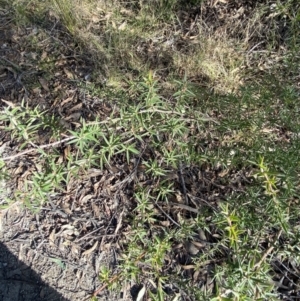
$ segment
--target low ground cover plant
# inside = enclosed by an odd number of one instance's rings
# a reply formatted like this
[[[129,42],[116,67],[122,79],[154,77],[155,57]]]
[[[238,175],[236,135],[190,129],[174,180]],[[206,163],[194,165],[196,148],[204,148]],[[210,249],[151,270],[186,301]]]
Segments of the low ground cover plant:
[[[25,89],[53,90],[57,100],[50,100],[43,105],[25,97],[19,102],[3,100],[0,119],[1,131],[11,139],[11,145],[17,145],[19,151],[1,158],[1,183],[15,183],[10,192],[1,184],[4,197],[0,205],[5,208],[18,201],[37,213],[43,206],[74,193],[75,189],[86,177],[95,178],[101,174],[106,180],[107,193],[120,200],[115,235],[122,229],[123,234],[112,238],[118,249],[117,266],[104,266],[98,275],[103,285],[90,296],[94,299],[104,290],[120,291],[125,283],[132,281],[139,286],[136,300],[289,300],[299,297],[299,160],[300,135],[298,71],[299,23],[300,10],[297,1],[266,1],[237,4],[233,1],[215,1],[214,6],[206,1],[156,1],[151,5],[146,1],[54,1],[47,3],[13,1],[9,6],[14,15],[16,24],[38,24],[42,28],[39,36],[30,36],[30,45],[43,59],[32,58],[41,74],[37,78],[22,82]],[[40,17],[45,14],[72,37],[70,46],[56,44],[53,58],[39,45],[45,38],[47,23]],[[60,63],[60,47],[72,48],[75,56],[87,53],[93,61],[92,69],[80,71],[79,65],[69,69]],[[55,78],[58,74],[64,83],[75,86],[80,99],[61,94]],[[93,202],[89,193],[84,201]],[[61,108],[72,103],[66,112]],[[10,68],[17,67],[9,59]]]

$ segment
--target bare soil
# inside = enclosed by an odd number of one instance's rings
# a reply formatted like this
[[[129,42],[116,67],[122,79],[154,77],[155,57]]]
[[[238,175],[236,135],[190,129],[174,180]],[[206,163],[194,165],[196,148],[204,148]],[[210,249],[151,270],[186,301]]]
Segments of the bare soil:
[[[0,251],[0,300],[6,301],[17,300],[22,301],[45,300],[49,301],[64,300],[84,300],[89,297],[100,285],[98,279],[99,269],[103,265],[113,264],[113,248],[101,251],[101,252],[94,251],[86,255],[79,253],[76,257],[59,249],[55,243],[49,243],[49,238],[45,232],[48,222],[52,215],[47,216],[43,213],[35,215],[16,204],[12,208],[1,212]],[[113,296],[107,292],[99,296],[99,300],[132,300],[121,293]]]

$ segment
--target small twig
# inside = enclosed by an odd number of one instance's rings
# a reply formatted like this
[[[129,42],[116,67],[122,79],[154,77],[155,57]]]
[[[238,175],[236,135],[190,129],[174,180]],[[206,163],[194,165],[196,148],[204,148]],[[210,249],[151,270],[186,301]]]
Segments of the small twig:
[[[8,63],[18,71],[21,71],[21,68],[16,64],[12,62],[5,58],[6,57],[1,56],[0,59],[1,60],[6,61],[4,62]]]
[[[261,42],[260,42],[252,47],[248,52],[247,54],[249,54],[256,48],[263,43],[265,42],[263,41]]]
[[[282,233],[282,228],[278,233],[273,243],[272,242],[272,246],[266,250],[266,251],[263,255],[260,261],[254,265],[254,270],[258,269],[265,260],[267,256],[271,253],[275,246],[276,241],[278,240]]]
[[[181,113],[176,111],[171,111],[156,109],[150,109],[146,110],[141,110],[137,112],[140,113],[155,113],[172,114],[177,115],[182,117],[181,121],[182,120],[190,121],[194,120],[211,121],[217,124],[219,124],[219,122],[212,118],[207,116],[204,115],[206,114],[202,114],[202,116],[197,118],[186,118],[185,119],[184,114]]]
[[[124,212],[124,208],[119,216],[119,221],[115,229],[114,235],[118,235],[117,234],[122,224],[122,219]]]
[[[202,201],[203,202],[214,211],[217,212],[219,211],[212,205],[207,201],[205,199],[193,196],[190,194],[187,195],[192,199],[193,198],[196,200]]]
[[[114,276],[114,277],[110,279],[109,283],[107,283],[103,285],[99,288],[93,293],[92,297],[96,297],[99,293],[105,289],[108,285],[112,283],[119,278],[120,278],[121,274],[122,273],[118,273],[118,274]],[[89,297],[84,300],[84,301],[89,300],[91,297]]]
[[[99,231],[100,230],[104,228],[102,227],[100,227],[88,233],[77,240],[75,242],[77,243],[82,240],[94,233]]]
[[[298,274],[295,273],[281,262],[279,263],[290,273],[299,279],[300,279],[300,273]],[[293,264],[291,262],[291,264],[293,267],[294,268],[295,268]],[[300,287],[300,285],[296,285],[299,287]],[[297,271],[299,272],[298,268]]]
[[[199,213],[199,210],[190,206],[178,203],[173,202],[169,202],[170,205],[176,206],[182,209],[196,213]]]
[[[300,285],[299,285],[296,283],[286,275],[288,274],[282,270],[277,264],[273,263],[272,263],[281,273],[285,273],[285,278],[289,280],[292,284],[299,288],[300,288]],[[299,279],[300,277],[290,269],[287,267],[281,262],[280,263],[280,264],[287,272],[292,274],[294,276]],[[279,281],[279,283],[281,282],[283,281]],[[282,287],[281,284],[280,287]],[[277,286],[277,283],[276,284]]]
[[[177,226],[180,227],[180,225],[166,213],[156,202],[156,205],[165,216],[172,222]]]
[[[119,187],[120,190],[123,186],[125,184],[136,179],[136,178],[138,167],[140,163],[142,156],[144,153],[146,148],[144,147],[141,153],[137,159],[135,159],[135,162],[134,167],[128,176],[126,176],[124,180],[123,180],[119,183],[115,184],[114,187]]]
[[[15,155],[10,156],[2,158],[3,161],[13,160],[14,159],[33,152],[36,151],[38,151],[40,149],[45,149],[47,148],[56,146],[66,142],[75,138],[76,138],[75,136],[71,136],[61,140],[51,143],[39,146],[36,148],[32,148],[19,153]]]
[[[185,199],[186,204],[188,204],[188,198],[186,188],[185,183],[182,172],[182,164],[180,161],[179,168],[179,173],[182,186],[183,190],[183,192]]]

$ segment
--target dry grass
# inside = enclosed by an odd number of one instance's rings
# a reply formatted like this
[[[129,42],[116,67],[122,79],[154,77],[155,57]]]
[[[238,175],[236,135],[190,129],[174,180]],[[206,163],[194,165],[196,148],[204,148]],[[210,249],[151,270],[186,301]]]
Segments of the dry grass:
[[[66,0],[62,1],[53,1],[55,13],[65,25],[95,56],[95,61],[99,62],[107,73],[108,82],[115,82],[117,78],[123,77],[129,70],[134,70],[144,76],[151,68],[164,76],[181,76],[185,74],[191,78],[197,78],[217,92],[226,93],[237,90],[242,81],[245,58],[242,51],[245,47],[244,42],[229,37],[225,30],[218,36],[205,36],[206,28],[199,28],[199,24],[195,22],[186,30],[189,20],[178,20],[175,16],[167,22],[162,22],[148,6],[143,6],[138,9],[133,5],[122,5],[119,1],[109,4],[104,1],[73,1]]]
[[[191,78],[195,78],[213,90],[222,93],[237,91],[242,84],[245,77],[245,69],[269,69],[265,66],[274,65],[283,51],[282,47],[286,48],[289,41],[286,24],[297,18],[297,4],[293,1],[257,4],[251,7],[246,4],[232,4],[221,1],[199,1],[199,5],[192,6],[178,4],[178,1],[162,1],[158,0],[151,6],[144,2],[98,1],[94,0],[85,1],[53,0],[47,4],[31,1],[16,0],[14,4],[20,14],[30,9],[43,14],[45,10],[50,10],[50,14],[62,22],[74,37],[83,44],[85,48],[94,58],[107,78],[122,78],[126,73],[137,72],[141,75],[147,74],[150,69],[154,69],[165,78],[169,76],[174,77],[180,77],[184,74]],[[273,58],[268,59],[270,52]]]
[[[203,38],[196,50],[192,52],[192,54],[183,55],[179,53],[175,56],[175,65],[178,70],[182,69],[184,65],[185,72],[189,78],[203,78],[204,82],[203,84],[208,86],[218,93],[231,93],[238,90],[242,82],[242,76],[243,72],[242,68],[244,64],[244,59],[236,49],[233,43],[236,41],[228,40],[216,39],[213,37]]]
[[[157,71],[163,78],[186,76],[193,79],[219,93],[225,94],[237,91],[244,82],[246,68],[255,68],[266,69],[265,65],[272,65],[274,60],[265,62],[270,52],[275,56],[280,51],[278,47],[278,33],[284,25],[280,19],[288,17],[287,8],[279,5],[262,4],[255,7],[222,5],[217,1],[215,6],[205,1],[197,7],[189,7],[190,12],[185,11],[189,8],[175,4],[178,1],[156,1],[155,5],[149,6],[146,2],[130,3],[115,1],[88,1],[52,0],[52,12],[85,47],[91,53],[109,82],[113,82],[129,73],[136,72],[144,77],[150,69]]]

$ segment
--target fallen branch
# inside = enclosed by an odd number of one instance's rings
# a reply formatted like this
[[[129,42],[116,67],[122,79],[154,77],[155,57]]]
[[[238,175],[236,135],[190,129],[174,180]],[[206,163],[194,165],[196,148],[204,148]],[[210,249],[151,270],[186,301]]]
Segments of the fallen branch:
[[[280,237],[282,233],[282,229],[281,229],[276,236],[276,237],[273,242],[271,246],[272,247],[269,247],[263,255],[259,262],[258,262],[254,265],[253,269],[256,270],[260,267],[267,257],[273,250],[275,246],[275,244],[278,240]]]
[[[10,156],[2,158],[3,161],[13,160],[14,159],[33,152],[36,151],[38,151],[40,149],[45,149],[50,147],[54,147],[71,140],[75,138],[74,136],[70,136],[72,137],[68,137],[59,141],[58,141],[51,143],[39,146],[26,150],[15,155]]]

